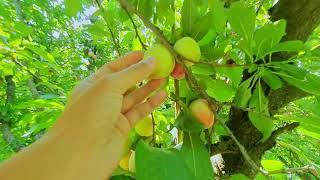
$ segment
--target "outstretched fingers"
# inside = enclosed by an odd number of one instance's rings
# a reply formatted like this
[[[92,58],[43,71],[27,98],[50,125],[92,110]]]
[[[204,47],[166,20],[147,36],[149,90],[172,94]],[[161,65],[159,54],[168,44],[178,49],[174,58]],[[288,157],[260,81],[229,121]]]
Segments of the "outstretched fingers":
[[[137,122],[145,117],[153,111],[154,111],[155,108],[162,104],[165,100],[167,96],[167,93],[163,90],[162,90],[144,102],[140,104],[137,105],[127,112],[125,115],[131,126],[134,126]]]
[[[98,78],[103,76],[107,74],[114,73],[122,70],[126,68],[139,62],[143,59],[144,55],[144,52],[142,51],[132,51],[126,55],[119,58],[104,65],[96,72],[96,77]]]
[[[165,79],[160,79],[156,80],[153,80],[147,83],[147,84],[140,88],[136,89],[130,93],[124,96],[122,110],[121,112],[124,113],[131,109],[133,107],[137,104],[139,104],[144,100],[153,92],[158,89],[166,82]]]

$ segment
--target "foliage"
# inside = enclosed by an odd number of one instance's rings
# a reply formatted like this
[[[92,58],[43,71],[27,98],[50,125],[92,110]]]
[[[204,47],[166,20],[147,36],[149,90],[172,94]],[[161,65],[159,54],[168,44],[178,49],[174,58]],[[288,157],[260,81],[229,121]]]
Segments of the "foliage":
[[[286,34],[287,24],[285,18],[272,23],[266,13],[274,2],[270,0],[265,2],[257,15],[255,11],[261,2],[256,0],[233,2],[229,8],[224,6],[224,2],[219,0],[129,0],[132,5],[156,26],[160,28],[168,41],[173,44],[182,37],[189,36],[197,41],[201,49],[201,61],[190,68],[199,85],[219,107],[217,114],[218,121],[214,128],[204,130],[195,120],[187,108],[189,103],[202,94],[189,86],[187,80],[179,80],[179,92],[171,77],[166,87],[171,94],[168,101],[153,113],[155,124],[155,135],[147,138],[140,137],[134,132],[131,148],[136,150],[137,174],[116,170],[113,179],[197,179],[211,179],[215,176],[220,176],[218,168],[210,159],[211,145],[221,142],[224,137],[231,135],[223,128],[224,123],[229,121],[228,113],[234,107],[246,111],[253,126],[259,131],[261,138],[259,144],[268,141],[276,129],[290,122],[300,122],[300,126],[287,134],[279,135],[276,146],[265,154],[261,163],[263,168],[269,171],[311,165],[319,169],[320,163],[320,125],[320,73],[320,27],[315,30],[306,43],[297,40],[281,41]],[[55,1],[44,0],[40,1],[33,0],[15,1],[0,0],[0,106],[1,138],[0,142],[1,160],[5,160],[15,153],[15,145],[20,144],[26,146],[37,140],[56,120],[62,112],[72,87],[79,81],[87,76],[109,61],[132,50],[140,50],[159,42],[159,38],[139,20],[137,16],[125,11],[116,0],[102,1],[75,0]],[[275,117],[270,111],[269,91],[278,90],[289,85],[293,88],[297,88],[310,96],[291,103],[280,111]],[[311,173],[298,173],[294,175],[272,175],[277,179],[284,179],[288,177],[312,178]],[[290,53],[291,58],[278,60],[273,58],[282,53]],[[178,101],[183,110],[176,116],[174,101]],[[9,78],[13,78],[16,90],[9,90]],[[247,179],[243,174],[234,174],[231,179]],[[8,102],[10,91],[14,92],[14,102]],[[5,131],[4,124],[9,124],[10,131]],[[183,131],[184,138],[177,136]],[[7,135],[15,137],[8,141]]]

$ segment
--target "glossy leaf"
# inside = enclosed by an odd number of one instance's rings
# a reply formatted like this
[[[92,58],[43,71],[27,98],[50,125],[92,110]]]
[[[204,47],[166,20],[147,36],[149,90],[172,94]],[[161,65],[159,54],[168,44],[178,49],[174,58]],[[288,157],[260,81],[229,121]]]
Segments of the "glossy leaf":
[[[235,95],[236,91],[236,89],[229,84],[222,80],[217,79],[215,80],[211,80],[206,82],[207,86],[207,90],[206,91],[209,95],[215,99],[220,102],[225,102],[230,101],[233,96]]]
[[[236,32],[239,36],[245,39],[248,43],[252,40],[255,27],[255,13],[254,8],[250,7],[248,7],[242,2],[235,2],[234,4],[233,2],[228,13],[228,20],[231,26],[232,30]]]
[[[180,151],[181,157],[186,161],[187,165],[192,173],[194,175],[195,179],[214,179],[213,174],[213,168],[210,160],[210,156],[208,151],[207,151],[206,147],[201,140],[199,136],[199,135],[192,133],[185,133],[182,147]]]
[[[257,55],[258,59],[262,58],[278,44],[283,36],[285,35],[286,26],[286,22],[283,20],[281,20],[271,24],[267,24],[262,27],[255,32],[254,37],[255,44],[254,53]]]
[[[146,144],[141,141],[137,144],[136,149],[135,159],[136,165],[136,178],[140,180],[164,180],[162,179],[171,180],[181,179],[188,180],[194,180],[195,178],[189,169],[185,162],[177,152],[161,149],[150,147]]]

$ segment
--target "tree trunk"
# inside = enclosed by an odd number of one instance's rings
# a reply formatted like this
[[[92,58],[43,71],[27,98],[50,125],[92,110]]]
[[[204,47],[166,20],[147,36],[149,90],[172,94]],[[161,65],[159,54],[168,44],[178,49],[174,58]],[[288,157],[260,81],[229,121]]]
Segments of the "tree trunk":
[[[271,20],[275,21],[281,19],[287,19],[287,33],[283,40],[299,40],[306,41],[310,35],[320,22],[320,0],[280,0],[274,7],[270,9]],[[259,164],[264,153],[266,151],[275,146],[276,142],[276,137],[280,134],[289,129],[290,130],[298,126],[297,123],[290,124],[279,129],[273,132],[272,136],[264,143],[259,143],[263,135],[250,123],[247,112],[233,107],[231,108],[229,116],[230,120],[227,125],[232,131],[242,145],[247,149],[249,154],[256,163]],[[228,152],[233,152],[222,154],[224,162],[226,174],[243,173],[249,176],[253,176],[258,172],[254,172],[251,166],[246,163],[237,146],[229,137],[223,139],[221,143],[212,147]],[[266,94],[270,99],[269,107],[271,114],[275,114],[279,108],[283,107],[288,103],[299,98],[306,96],[307,94],[296,89],[293,87],[287,86],[278,90],[269,92],[265,91]],[[284,59],[290,56],[287,54],[276,55],[279,56]]]

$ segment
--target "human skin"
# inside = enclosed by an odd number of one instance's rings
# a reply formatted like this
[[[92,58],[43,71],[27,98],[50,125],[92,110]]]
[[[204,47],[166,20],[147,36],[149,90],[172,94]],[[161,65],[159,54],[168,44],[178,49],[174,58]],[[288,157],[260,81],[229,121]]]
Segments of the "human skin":
[[[64,112],[57,122],[41,139],[18,153],[12,158],[5,162],[0,167],[0,179],[13,180],[71,180],[75,179],[80,180],[99,180],[109,178],[117,166],[123,154],[124,145],[130,129],[133,128],[137,121],[145,117],[164,101],[167,95],[165,91],[159,91],[149,98],[146,98],[165,83],[165,79],[153,80],[149,82],[144,86],[136,89],[130,93],[126,93],[130,88],[148,78],[155,68],[155,64],[154,59],[146,61],[142,61],[144,54],[140,51],[136,51],[129,54],[103,66],[97,72],[80,83],[74,90]]]

